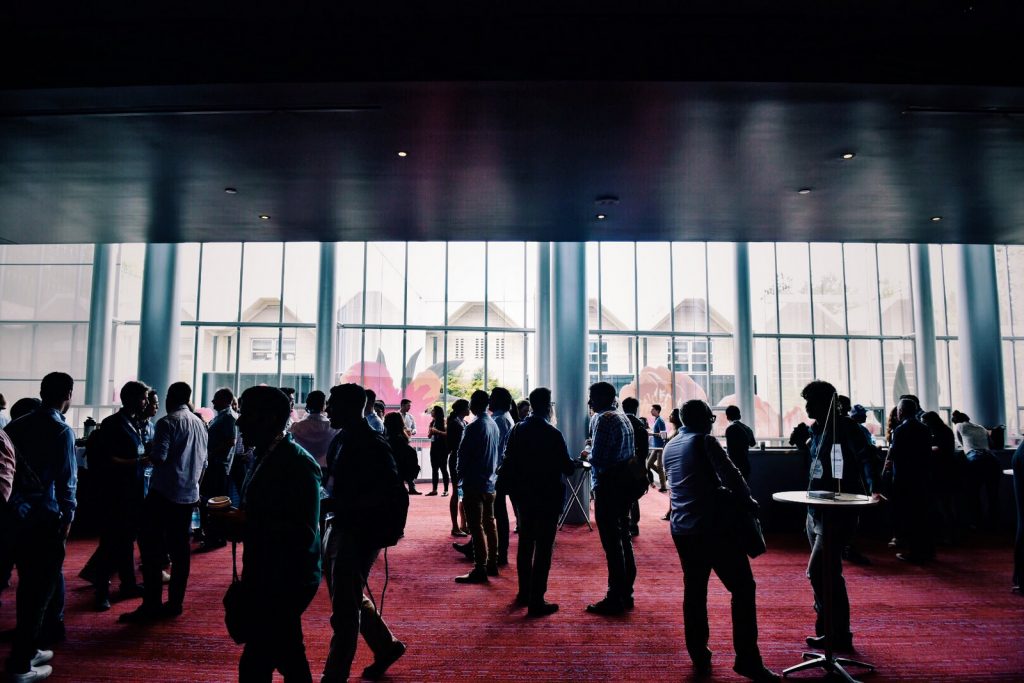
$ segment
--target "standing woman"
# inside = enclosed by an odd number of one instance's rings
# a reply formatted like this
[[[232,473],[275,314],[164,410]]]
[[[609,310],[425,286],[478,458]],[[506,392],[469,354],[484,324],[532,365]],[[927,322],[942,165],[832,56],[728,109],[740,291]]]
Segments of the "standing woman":
[[[436,404],[431,411],[431,421],[428,432],[431,443],[430,450],[430,460],[432,471],[432,491],[425,495],[436,496],[438,486],[439,470],[442,476],[444,489],[443,496],[449,496],[449,474],[447,465],[448,451],[447,447],[445,418],[443,408]]]
[[[464,511],[460,501],[461,491],[457,475],[457,453],[466,426],[465,419],[469,413],[469,402],[464,399],[459,399],[454,402],[447,422],[446,439],[446,444],[448,452],[448,467],[455,494],[451,497],[450,506],[450,512],[452,524],[451,535],[457,537],[464,537],[468,535]]]

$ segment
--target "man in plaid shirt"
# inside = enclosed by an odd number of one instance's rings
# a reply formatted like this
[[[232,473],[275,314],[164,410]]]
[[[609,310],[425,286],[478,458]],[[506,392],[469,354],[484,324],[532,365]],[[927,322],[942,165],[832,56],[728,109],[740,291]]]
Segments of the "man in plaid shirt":
[[[587,612],[605,615],[615,615],[633,607],[633,586],[636,575],[636,567],[631,543],[629,513],[632,501],[624,494],[615,478],[621,474],[621,466],[634,455],[634,435],[632,426],[625,414],[616,409],[616,389],[608,382],[597,382],[590,387],[589,404],[594,413],[591,423],[592,446],[590,455],[595,503],[595,516],[608,567],[608,588],[606,596],[598,602],[587,606]]]

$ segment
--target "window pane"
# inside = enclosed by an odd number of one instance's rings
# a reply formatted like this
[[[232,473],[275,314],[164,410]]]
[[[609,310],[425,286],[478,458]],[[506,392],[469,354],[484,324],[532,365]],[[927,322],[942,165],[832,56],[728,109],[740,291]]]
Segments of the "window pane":
[[[318,243],[286,243],[285,248],[285,273],[283,297],[285,306],[284,323],[294,322],[313,323],[317,322],[317,310],[318,306],[320,247]]]
[[[525,339],[523,333],[490,333],[487,338],[488,364],[488,380],[508,389],[517,401],[525,396],[524,389],[525,385],[524,370]]]
[[[117,276],[116,303],[114,317],[119,320],[139,320],[141,311],[141,301],[145,253],[145,245],[141,244],[119,244]],[[179,258],[183,255],[179,248]]]
[[[708,396],[707,400],[710,405],[722,411],[716,421],[714,434],[723,434],[728,423],[724,415],[724,408],[729,405],[737,404],[736,393],[736,382],[734,366],[734,341],[730,338],[718,338],[709,340],[708,344],[709,358],[709,367],[708,382],[706,390]]]
[[[875,246],[871,244],[851,244],[843,245],[845,265],[846,304],[848,308],[848,330],[850,334],[877,335],[879,331],[879,315],[877,265],[875,255]]]
[[[91,264],[79,265],[5,265],[0,268],[0,319],[19,320],[87,321],[89,316],[92,269]]]
[[[938,340],[936,343],[936,356],[938,391],[938,401],[940,407],[951,407],[950,387],[949,383],[948,346],[946,341]]]
[[[735,308],[735,260],[734,245],[730,243],[708,243],[708,297],[710,304],[710,332],[733,332],[736,317]]]
[[[3,341],[3,350],[0,354],[0,377],[7,379],[23,379],[37,382],[48,373],[54,371],[67,372],[80,382],[85,380],[85,351],[87,342],[88,324],[84,323],[71,324],[55,323],[0,324],[0,337]],[[84,384],[76,389],[76,395],[84,396]],[[37,396],[38,384],[34,393],[29,395]]]
[[[962,409],[963,405],[963,400],[961,388],[959,345],[958,341],[954,340],[948,343],[949,355],[949,366],[951,405],[952,409]]]
[[[224,244],[202,244],[202,267],[199,297],[199,320],[212,321],[238,321],[242,245],[234,242]],[[253,263],[246,267],[251,270]]]
[[[363,322],[362,310],[363,286],[363,266],[365,243],[340,243],[338,247],[338,252],[337,283],[336,281],[338,317],[339,324],[359,324]],[[340,365],[340,369],[345,369],[346,365]],[[347,344],[352,340],[346,339]]]
[[[798,422],[809,422],[804,409],[805,403],[801,396],[802,389],[813,379],[812,368],[812,352],[810,340],[800,339],[785,339],[780,341],[781,381],[783,420],[783,435],[788,436]]]
[[[808,249],[806,244],[800,243],[776,243],[778,276],[778,289],[780,316],[780,333],[806,333],[811,331],[810,301],[808,276]]]
[[[196,375],[196,362],[195,344],[197,328],[183,325],[180,329],[178,354],[179,360],[176,377],[172,377],[173,381],[185,381],[195,390],[200,385]],[[163,403],[167,387],[153,387],[161,397],[161,412],[165,409]]]
[[[537,284],[538,264],[538,245],[534,241],[526,244],[526,317],[526,326],[530,328],[535,328],[536,324],[537,292],[536,289]]]
[[[954,336],[958,334],[958,306],[957,301],[958,279],[955,266],[956,262],[956,255],[955,251],[958,247],[947,245],[942,247],[943,259],[942,259],[945,309],[945,313],[948,329],[948,334]]]
[[[876,407],[881,408],[886,405],[882,388],[882,380],[880,346],[880,342],[875,340],[851,340],[850,346],[851,383],[850,396],[852,403],[858,403],[868,407]]]
[[[448,247],[448,308],[447,312],[449,325],[468,325],[470,320],[480,320],[478,324],[483,325],[483,310],[485,275],[484,269],[485,255],[484,244],[480,242],[449,242]]]
[[[832,243],[811,244],[811,262],[814,328],[815,334],[834,334],[846,334],[843,269],[843,257],[841,245]]]
[[[1003,349],[1003,375],[1005,379],[1003,383],[1004,391],[1005,413],[1007,436],[1018,434],[1017,413],[1017,398],[1015,382],[1016,378],[1014,370],[1014,351],[1012,342],[1005,341],[1002,343]]]
[[[244,261],[242,287],[241,322],[278,322],[281,314],[281,299],[283,256],[283,243],[245,243],[244,248]]]
[[[840,394],[849,395],[849,383],[847,377],[847,367],[846,342],[842,340],[826,339],[817,339],[815,343],[815,377],[830,382]]]
[[[198,379],[194,390],[196,407],[210,407],[216,389],[224,387],[236,390],[236,367],[241,367],[245,373],[261,373],[263,377],[272,378],[268,384],[278,387],[276,360],[277,330],[266,328],[247,328],[241,332],[242,345],[239,349],[239,327],[200,327],[195,329],[199,341],[197,358],[195,363]],[[194,339],[189,338],[187,351],[191,356]],[[246,378],[241,377],[243,384]]]
[[[139,331],[139,325],[131,324],[116,324],[114,329],[113,352],[112,384],[107,393],[106,401],[110,403],[118,403],[117,396],[121,387],[128,381],[138,379]]]
[[[0,245],[0,265],[40,265],[53,264],[76,265],[90,265],[93,260],[93,244],[25,244],[23,245]]]
[[[390,410],[397,410],[401,396],[400,385],[404,372],[403,339],[404,333],[399,330],[366,330],[365,339],[365,354],[363,363],[356,368],[361,371],[363,386],[376,391],[378,400],[383,400]],[[358,375],[342,379],[346,382],[359,382]]]
[[[443,325],[445,321],[444,294],[445,244],[441,242],[409,243],[408,266],[408,323],[416,325]]]
[[[1007,256],[1009,267],[1009,277],[1010,308],[1013,319],[1013,335],[1018,336],[1024,336],[1024,246],[1007,246]]]
[[[601,329],[620,330],[636,330],[634,262],[634,244],[630,242],[612,242],[600,244],[602,315]]]
[[[195,243],[179,244],[177,260],[177,273],[182,321],[197,321],[199,262],[201,245]],[[235,298],[235,304],[231,314],[233,319],[237,312],[238,272],[230,291]],[[232,294],[225,295],[230,298]]]
[[[408,330],[406,334],[406,359],[403,385],[404,397],[412,402],[411,412],[417,424],[417,436],[428,436],[429,416],[426,412],[436,403],[442,403],[442,385],[444,373],[444,332],[438,331]],[[439,308],[438,313],[442,313],[443,309]]]
[[[752,320],[754,333],[772,333],[777,332],[776,286],[774,256],[775,245],[771,243],[753,243],[748,246],[749,254]]]
[[[367,244],[366,265],[366,324],[402,324],[405,298],[405,244],[400,242],[371,242]]]
[[[942,245],[929,245],[929,252],[932,301],[936,335],[943,336],[948,334],[946,320],[946,288],[944,279],[943,252]]]
[[[525,244],[517,242],[495,242],[488,245],[488,283],[487,294],[490,305],[488,317],[488,326],[505,327],[523,327],[525,319]]]
[[[754,422],[755,435],[766,438],[781,437],[779,421],[780,417],[779,408],[781,401],[779,396],[778,349],[778,341],[774,339],[759,339],[754,340],[754,373],[756,416]]]
[[[670,308],[672,304],[669,260],[671,256],[671,249],[669,243],[636,243],[638,271],[637,270],[639,329],[671,331],[671,321]]]
[[[704,242],[678,242],[672,244],[673,291],[675,311],[675,331],[702,332],[707,331],[707,286],[706,271],[707,248]]]
[[[602,358],[607,352],[607,369],[603,373],[601,379],[614,385],[618,391],[635,380],[636,358],[636,338],[632,336],[620,335],[606,335],[601,338],[601,352]]]
[[[897,405],[900,395],[916,393],[916,384],[913,343],[907,340],[883,340],[885,396],[887,406],[891,407]]]
[[[669,370],[667,348],[671,343],[671,338],[661,337],[642,337],[638,339],[639,361],[641,370],[639,374],[640,383],[638,392],[636,385],[632,382],[623,388],[620,399],[629,396],[637,398],[640,403],[638,417],[649,416],[652,404],[658,404],[669,410],[675,404],[673,400],[674,395],[681,392],[673,388],[673,373]],[[681,373],[677,373],[675,377],[682,377]]]
[[[586,268],[588,315],[588,330],[597,330],[600,326],[598,306],[599,296],[598,267],[598,248],[596,242],[588,242],[586,246]],[[553,280],[550,286],[554,287]]]
[[[909,258],[906,245],[879,244],[878,248],[882,323],[882,333],[888,335],[906,335],[913,334],[913,319],[909,267]]]
[[[281,330],[280,362],[282,375],[280,382],[281,386],[290,386],[296,388],[296,403],[305,404],[307,395],[312,388],[313,376],[315,368],[316,338],[316,332],[314,328],[285,328]]]
[[[448,393],[451,400],[462,398],[469,399],[474,390],[484,388],[484,366],[482,358],[476,358],[476,349],[485,346],[484,333],[457,331],[449,333],[448,338],[449,349],[448,372]],[[488,388],[497,384],[488,383]]]

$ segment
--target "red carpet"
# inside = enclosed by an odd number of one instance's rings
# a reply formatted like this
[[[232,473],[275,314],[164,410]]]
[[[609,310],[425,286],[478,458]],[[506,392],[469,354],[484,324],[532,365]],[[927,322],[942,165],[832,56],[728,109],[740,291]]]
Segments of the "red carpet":
[[[636,547],[639,569],[635,611],[615,620],[588,615],[582,608],[602,595],[606,574],[597,533],[569,527],[559,534],[548,597],[563,609],[551,618],[533,621],[509,607],[516,591],[515,570],[510,568],[488,586],[456,586],[451,579],[469,568],[450,548],[447,497],[413,497],[406,539],[390,551],[391,579],[383,613],[397,636],[409,645],[408,653],[389,672],[392,681],[528,680],[533,681],[689,680],[691,669],[683,644],[681,571],[662,514],[665,508],[663,494],[653,493],[643,499],[644,517]],[[941,549],[938,562],[926,568],[902,565],[882,543],[866,538],[860,545],[874,560],[873,567],[845,567],[853,608],[853,628],[860,658],[875,663],[879,672],[863,676],[867,681],[926,680],[1024,680],[1024,599],[1009,593],[1012,538],[1004,535],[986,537],[966,547]],[[194,556],[185,613],[177,619],[148,627],[119,626],[116,616],[138,605],[137,601],[117,604],[107,614],[91,612],[91,593],[77,575],[96,542],[72,541],[66,564],[68,641],[57,648],[52,681],[236,681],[239,651],[223,629],[221,597],[230,580],[230,550]],[[806,541],[796,533],[769,537],[769,553],[753,562],[758,594],[761,648],[767,665],[776,670],[800,662],[801,644],[814,625],[810,589],[805,577]],[[716,680],[743,680],[733,674],[728,593],[712,578],[709,603]],[[315,678],[325,660],[329,631],[325,586],[306,614],[305,629],[309,655]],[[4,592],[0,630],[14,625],[13,590]],[[362,643],[353,670],[358,673],[371,659]],[[383,562],[370,579],[374,592],[380,592]],[[797,674],[793,680],[817,679],[814,672]],[[3,644],[0,657],[6,657],[10,644]]]

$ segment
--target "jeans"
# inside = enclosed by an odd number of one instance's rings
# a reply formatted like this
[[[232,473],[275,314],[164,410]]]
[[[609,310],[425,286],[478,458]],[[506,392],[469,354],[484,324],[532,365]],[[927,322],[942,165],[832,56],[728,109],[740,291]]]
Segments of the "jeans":
[[[142,527],[139,543],[143,567],[144,590],[143,607],[152,610],[160,608],[162,597],[162,572],[166,556],[171,556],[171,579],[168,589],[168,604],[174,607],[182,607],[190,571],[190,539],[192,512],[196,505],[172,503],[156,491],[152,491],[144,501]]]
[[[313,586],[294,595],[262,595],[263,602],[258,613],[259,624],[253,630],[253,635],[245,645],[239,664],[239,683],[271,683],[274,670],[280,671],[286,683],[311,683],[312,677],[305,649],[301,621],[301,616],[315,595],[317,586]]]
[[[632,502],[624,499],[605,484],[595,489],[595,519],[606,558],[608,569],[608,586],[607,597],[621,602],[633,598],[633,587],[637,573],[631,540],[629,515]]]
[[[552,558],[553,547],[557,530],[558,510],[547,511],[524,508],[520,508],[519,529],[519,539],[517,553],[518,594],[527,600],[529,606],[536,607],[543,605]]]
[[[467,522],[472,536],[474,560],[477,568],[496,565],[498,552],[498,535],[495,520],[494,509],[495,493],[484,493],[464,492],[463,501]]]
[[[733,540],[717,534],[673,535],[684,574],[684,626],[687,651],[695,664],[704,665],[710,660],[707,602],[707,591],[710,574],[713,570],[731,595],[732,632],[737,667],[757,667],[763,664],[757,642],[756,586],[747,557]]]
[[[17,590],[16,621],[14,640],[7,667],[11,673],[26,673],[30,667],[30,661],[39,647],[44,618],[54,613],[53,599],[57,590],[62,589],[61,572],[65,554],[64,542],[59,529],[59,521],[55,519],[36,522],[22,522],[16,534],[14,557],[19,577]]]
[[[329,652],[321,680],[324,683],[342,682],[348,679],[360,633],[377,660],[387,655],[395,645],[396,640],[370,600],[362,592],[381,549],[360,543],[351,533],[329,524],[323,540],[325,563],[324,569],[332,602],[331,624],[333,631]]]
[[[811,549],[807,572],[814,593],[814,606],[817,616],[815,626],[816,635],[826,635],[823,610],[825,579],[826,575],[830,578],[832,591],[832,642],[851,638],[850,621],[850,605],[844,577],[842,571],[842,550],[852,540],[857,524],[857,517],[841,512],[831,512],[830,524],[832,532],[827,556],[825,550],[821,517],[809,513],[807,517],[806,530]]]

